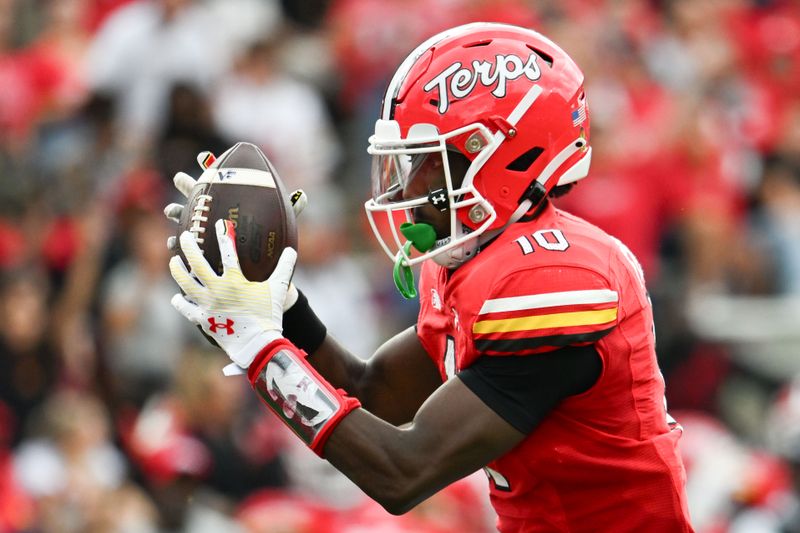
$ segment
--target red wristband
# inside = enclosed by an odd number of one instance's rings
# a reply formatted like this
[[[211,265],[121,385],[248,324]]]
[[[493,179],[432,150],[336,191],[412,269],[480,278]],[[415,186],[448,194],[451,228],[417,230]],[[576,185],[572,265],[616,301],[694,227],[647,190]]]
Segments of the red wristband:
[[[345,415],[362,405],[357,399],[348,396],[344,390],[335,388],[306,361],[306,353],[284,338],[280,338],[262,349],[248,369],[248,377],[252,387],[259,395],[264,403],[317,454],[321,456],[325,444],[330,434]]]

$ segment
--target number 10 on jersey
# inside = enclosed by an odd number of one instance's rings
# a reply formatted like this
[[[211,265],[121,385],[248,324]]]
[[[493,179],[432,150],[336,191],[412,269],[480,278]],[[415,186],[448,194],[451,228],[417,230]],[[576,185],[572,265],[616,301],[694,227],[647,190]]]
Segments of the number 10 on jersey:
[[[537,247],[550,251],[564,251],[569,248],[569,244],[566,238],[559,229],[541,229],[529,235],[524,235],[513,241],[518,244],[523,254],[527,255],[535,252]]]

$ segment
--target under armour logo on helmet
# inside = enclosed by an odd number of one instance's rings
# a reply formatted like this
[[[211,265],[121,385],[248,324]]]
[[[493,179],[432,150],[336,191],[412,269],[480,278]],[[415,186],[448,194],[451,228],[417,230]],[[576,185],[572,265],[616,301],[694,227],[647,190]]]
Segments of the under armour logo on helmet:
[[[221,323],[216,321],[213,317],[207,319],[210,325],[209,329],[213,333],[217,333],[222,327],[227,335],[233,335],[234,331],[233,327],[234,323],[233,319],[227,318],[225,323]]]
[[[447,195],[445,189],[441,188],[436,190],[432,191],[428,194],[428,201],[435,207],[442,212],[446,211],[449,207],[449,200]]]

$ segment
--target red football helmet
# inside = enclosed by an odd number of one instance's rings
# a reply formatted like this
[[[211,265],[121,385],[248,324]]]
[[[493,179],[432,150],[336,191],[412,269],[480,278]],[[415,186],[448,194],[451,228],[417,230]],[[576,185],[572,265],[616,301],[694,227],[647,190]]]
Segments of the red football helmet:
[[[590,161],[589,120],[581,70],[561,48],[537,32],[512,25],[492,23],[473,23],[447,30],[420,44],[399,67],[388,87],[368,150],[373,156],[373,196],[365,205],[372,228],[386,253],[398,263],[408,267],[429,258],[452,269],[474,256],[478,247],[537,205],[555,186],[570,183],[587,176]],[[409,237],[420,253],[412,257],[409,244],[399,234],[393,213],[402,210],[406,221],[420,223],[420,212],[434,208],[441,214],[449,213],[449,224],[440,224],[426,246]],[[387,215],[390,229],[385,239],[375,218],[378,211]]]

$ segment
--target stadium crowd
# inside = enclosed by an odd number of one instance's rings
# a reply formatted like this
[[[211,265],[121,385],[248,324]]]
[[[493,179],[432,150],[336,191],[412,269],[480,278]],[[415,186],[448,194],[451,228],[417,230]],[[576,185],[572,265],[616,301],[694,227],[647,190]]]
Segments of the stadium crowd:
[[[671,412],[682,425],[690,507],[697,533],[772,533],[800,531],[800,2],[795,0],[6,0],[0,4],[0,533],[155,532],[486,532],[494,527],[480,473],[460,481],[402,517],[392,517],[294,439],[248,392],[246,380],[222,377],[226,361],[168,303],[177,288],[168,275],[166,239],[175,231],[160,210],[177,196],[170,180],[177,170],[197,175],[196,153],[206,149],[218,154],[238,140],[254,141],[269,155],[289,189],[303,187],[311,202],[300,218],[300,257],[295,279],[330,330],[351,350],[368,357],[382,338],[415,322],[417,307],[394,292],[388,264],[370,236],[361,205],[369,193],[366,145],[388,77],[417,42],[449,26],[476,20],[508,22],[537,29],[560,44],[585,71],[591,113],[594,154],[590,177],[557,203],[626,242],[644,265],[655,309],[659,356]],[[373,323],[352,323],[356,312]]]

